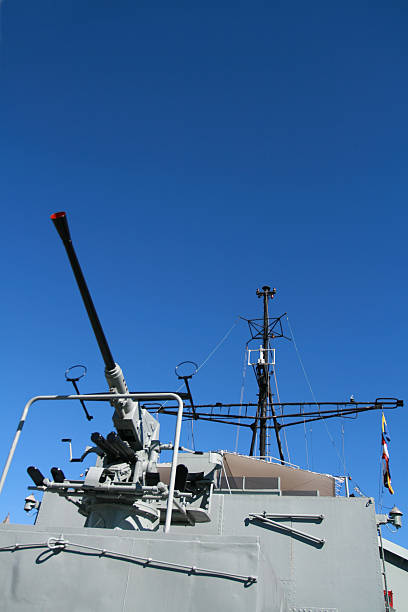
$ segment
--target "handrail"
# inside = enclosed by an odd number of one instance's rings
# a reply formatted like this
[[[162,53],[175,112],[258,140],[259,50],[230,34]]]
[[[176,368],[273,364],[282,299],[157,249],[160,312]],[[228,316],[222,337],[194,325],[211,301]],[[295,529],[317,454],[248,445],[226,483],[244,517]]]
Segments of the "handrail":
[[[115,394],[110,393],[102,394],[55,395],[46,395],[36,396],[32,398],[26,403],[21,416],[0,480],[0,496],[2,491],[18,442],[30,408],[35,402],[45,400],[74,400],[95,401],[112,401],[112,399],[118,399],[153,400],[163,400],[174,399],[178,405],[177,419],[176,423],[173,452],[172,463],[170,475],[169,492],[167,504],[164,532],[169,533],[173,507],[176,471],[181,429],[183,410],[183,401],[179,395],[175,393],[152,392],[154,393],[137,393]]]

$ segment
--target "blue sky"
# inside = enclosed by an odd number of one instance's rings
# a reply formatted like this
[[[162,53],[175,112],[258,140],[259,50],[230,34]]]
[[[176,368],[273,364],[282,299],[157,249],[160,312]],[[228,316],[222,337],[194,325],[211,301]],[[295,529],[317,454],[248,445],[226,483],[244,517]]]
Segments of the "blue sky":
[[[74,363],[86,363],[89,372],[80,389],[86,392],[105,390],[103,366],[63,250],[48,215],[66,209],[77,251],[113,352],[133,390],[176,389],[175,364],[188,358],[201,363],[239,317],[262,314],[255,290],[266,283],[279,289],[270,311],[278,316],[287,310],[314,393],[322,401],[347,399],[351,394],[365,402],[384,395],[407,399],[406,352],[407,101],[407,6],[403,3],[251,2],[107,2],[5,0],[1,6],[0,64],[2,239],[0,245],[3,297],[0,307],[2,338],[3,422],[0,439],[4,460],[24,403],[35,394],[69,392],[63,371]],[[91,407],[96,419],[88,425],[79,405],[39,405],[30,415],[0,502],[0,519],[9,512],[15,522],[31,521],[22,511],[29,463],[46,470],[56,464],[75,477],[80,467],[68,463],[61,437],[72,437],[76,455],[87,445],[91,431],[110,432],[110,407]],[[314,425],[306,430],[310,468],[323,472],[342,473],[343,444],[347,470],[364,493],[378,498],[380,414],[373,414],[342,422]],[[196,402],[239,401],[247,330],[240,322],[191,384]],[[384,493],[384,507],[397,504],[408,517],[408,494],[406,490],[406,408],[389,414],[391,465],[395,496]],[[292,343],[276,344],[279,389],[282,401],[312,400]],[[196,444],[202,448],[235,448],[236,429],[202,427],[195,430]],[[287,432],[292,462],[306,467],[305,431],[301,428]],[[254,401],[256,391],[251,372],[246,373],[245,398]],[[162,440],[170,439],[174,423],[163,418]],[[408,547],[407,528],[395,537],[387,530],[386,536]],[[247,453],[250,436],[240,433],[239,450]]]

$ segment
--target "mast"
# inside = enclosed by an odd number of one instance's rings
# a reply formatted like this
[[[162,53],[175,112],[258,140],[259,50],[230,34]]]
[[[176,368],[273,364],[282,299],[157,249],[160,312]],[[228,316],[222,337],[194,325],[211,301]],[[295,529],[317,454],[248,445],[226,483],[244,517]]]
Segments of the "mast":
[[[266,422],[270,379],[269,374],[268,360],[269,350],[269,339],[268,337],[269,323],[268,300],[270,295],[272,300],[274,293],[270,291],[270,287],[264,286],[261,291],[257,290],[257,294],[259,298],[263,296],[263,317],[264,321],[263,328],[263,351],[261,350],[260,360],[266,362],[263,364],[259,364],[258,368],[260,420],[259,423],[259,452],[261,457],[266,457]]]
[[[259,427],[259,454],[262,458],[266,456],[266,450],[268,406],[273,417],[276,416],[275,410],[272,400],[272,394],[270,390],[270,377],[269,346],[269,339],[274,337],[270,325],[268,303],[273,298],[276,293],[276,289],[272,289],[268,286],[263,286],[261,290],[257,289],[256,293],[259,298],[263,297],[263,324],[260,335],[262,338],[262,345],[260,348],[260,357],[256,366],[256,377],[259,389],[258,400],[258,406],[255,421],[252,428],[253,432],[250,451],[250,455],[254,455],[254,450],[257,431]],[[276,418],[273,418],[273,423],[278,450],[281,463],[284,463],[284,458],[279,431],[279,424]]]

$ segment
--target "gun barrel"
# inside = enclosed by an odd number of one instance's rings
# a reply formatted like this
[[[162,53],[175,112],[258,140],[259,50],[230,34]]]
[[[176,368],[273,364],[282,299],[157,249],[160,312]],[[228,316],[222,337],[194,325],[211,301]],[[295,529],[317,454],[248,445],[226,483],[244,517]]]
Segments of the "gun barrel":
[[[72,243],[66,215],[66,212],[58,212],[51,215],[51,218],[57,231],[61,238],[65,248],[82,298],[91,324],[107,370],[113,370],[116,366],[108,344],[91,296]]]
[[[136,458],[135,453],[130,447],[126,445],[117,433],[112,432],[107,435],[107,440],[113,447],[119,453],[120,457],[127,461],[135,461]]]
[[[116,448],[110,443],[98,432],[94,432],[91,436],[91,441],[95,444],[110,457],[114,459],[120,458],[120,455]]]

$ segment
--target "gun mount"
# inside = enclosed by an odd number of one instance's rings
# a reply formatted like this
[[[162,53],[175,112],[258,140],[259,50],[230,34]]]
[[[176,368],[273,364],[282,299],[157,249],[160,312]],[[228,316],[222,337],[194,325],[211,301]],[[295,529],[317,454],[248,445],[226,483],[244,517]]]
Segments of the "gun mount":
[[[129,514],[128,504],[134,507],[132,511],[136,516],[148,518],[146,525],[157,527],[157,512],[152,516],[147,517],[143,497],[146,493],[146,484],[152,480],[152,475],[157,476],[157,462],[160,449],[158,421],[141,406],[135,394],[130,394],[122,370],[114,359],[93,302],[73,245],[65,211],[51,214],[51,219],[63,243],[98,345],[105,365],[105,377],[109,387],[109,401],[114,408],[113,423],[117,432],[111,432],[106,437],[95,431],[90,438],[95,446],[88,448],[83,457],[90,452],[95,452],[97,456],[96,466],[88,469],[81,495],[81,501],[78,505],[79,510],[92,523],[96,511],[102,523],[114,527],[123,521],[119,511],[117,494],[121,500],[125,498],[125,515]],[[41,474],[32,466],[29,473],[36,485],[63,495],[67,488],[75,490],[79,483],[68,481],[58,471],[58,478],[54,478],[54,482],[44,479],[40,484]],[[154,492],[160,496],[171,497],[165,485],[162,489]]]
[[[179,447],[183,410],[183,400],[190,396],[184,393],[162,392],[129,392],[121,368],[114,360],[97,314],[72,243],[65,212],[60,212],[50,215],[64,245],[105,364],[105,376],[109,386],[109,392],[83,395],[39,395],[30,399],[24,407],[0,480],[0,494],[2,489],[30,407],[37,401],[52,400],[79,400],[83,405],[85,401],[109,402],[114,407],[113,422],[117,432],[111,432],[106,437],[95,431],[91,436],[93,447],[88,446],[80,458],[71,460],[81,462],[91,453],[96,453],[96,464],[85,470],[84,481],[67,479],[60,468],[53,466],[51,470],[52,480],[48,478],[35,466],[30,466],[27,471],[34,484],[32,488],[44,492],[47,500],[49,492],[68,499],[86,519],[85,526],[154,531],[163,523],[165,533],[169,531],[175,505],[176,519],[190,525],[209,520],[208,514],[215,476],[222,463],[216,453],[209,453],[208,457],[214,455],[215,460],[209,460],[208,466],[203,456],[203,479],[182,464],[178,465],[178,451],[183,450],[198,456],[204,454]],[[178,406],[174,440],[173,444],[161,444],[158,437],[159,423],[140,402],[158,401],[176,401]],[[162,477],[169,482],[162,481],[158,468],[158,458],[161,450],[173,450],[170,473]],[[33,507],[29,500],[27,508]],[[64,438],[64,443],[72,440]]]
[[[65,248],[85,307],[100,350],[105,366],[105,376],[112,395],[119,394],[128,394],[129,392],[123,373],[120,367],[114,360],[81,268],[73,245],[65,212],[57,212],[50,216]],[[113,422],[122,441],[127,442],[132,450],[141,451],[149,449],[153,441],[158,439],[159,429],[159,423],[145,410],[140,407],[138,402],[131,399],[117,399],[113,397],[111,403],[115,410],[113,417]],[[153,461],[157,458],[152,456]]]

